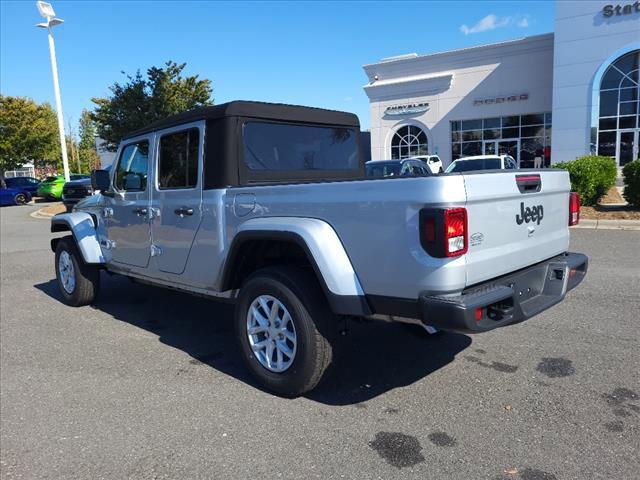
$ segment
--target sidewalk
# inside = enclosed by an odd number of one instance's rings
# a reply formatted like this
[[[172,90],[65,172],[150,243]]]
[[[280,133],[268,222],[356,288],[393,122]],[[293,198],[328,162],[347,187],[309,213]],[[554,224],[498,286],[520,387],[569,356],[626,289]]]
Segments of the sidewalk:
[[[570,228],[595,229],[605,229],[610,230],[614,229],[627,230],[640,230],[640,220],[614,220],[598,219],[600,220],[592,219],[581,219],[578,225]]]

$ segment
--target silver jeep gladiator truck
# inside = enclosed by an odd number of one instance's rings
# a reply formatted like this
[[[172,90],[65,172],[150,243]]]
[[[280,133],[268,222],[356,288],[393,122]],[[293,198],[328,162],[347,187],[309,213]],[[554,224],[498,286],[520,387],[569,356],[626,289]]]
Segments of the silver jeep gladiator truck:
[[[239,101],[202,108],[168,118],[131,134],[121,142],[112,171],[94,171],[93,188],[103,192],[80,201],[71,212],[52,217],[51,231],[71,233],[52,240],[57,281],[64,302],[75,307],[92,303],[98,294],[101,269],[145,283],[235,302],[235,331],[246,365],[263,387],[287,397],[310,391],[320,382],[333,359],[333,347],[340,319],[356,316],[400,321],[467,333],[479,333],[525,320],[561,301],[587,274],[587,257],[568,251],[570,225],[578,222],[579,198],[571,193],[568,172],[561,170],[504,170],[367,180],[359,143],[359,122],[354,114],[305,107]]]

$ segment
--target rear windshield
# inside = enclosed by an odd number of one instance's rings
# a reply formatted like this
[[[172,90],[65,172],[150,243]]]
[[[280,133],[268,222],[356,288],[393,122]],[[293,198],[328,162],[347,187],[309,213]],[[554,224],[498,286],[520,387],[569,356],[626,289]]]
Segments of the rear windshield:
[[[51,177],[46,177],[44,181],[45,182],[53,182],[59,179],[57,178],[59,177],[49,176]]]
[[[401,163],[392,163],[370,164],[366,165],[366,173],[368,177],[381,178],[386,177],[399,176],[401,169]]]
[[[447,172],[456,172],[475,171],[480,170],[501,169],[501,162],[499,158],[489,158],[487,159],[483,159],[463,160],[455,161],[447,170]]]
[[[359,168],[358,146],[357,137],[359,133],[356,129],[340,127],[328,127],[270,123],[253,121],[245,123],[243,132],[244,144],[244,162],[251,171],[340,171],[355,170]]]
[[[90,178],[90,177],[86,175],[76,174],[74,175],[70,175],[70,180],[79,180],[86,179]]]

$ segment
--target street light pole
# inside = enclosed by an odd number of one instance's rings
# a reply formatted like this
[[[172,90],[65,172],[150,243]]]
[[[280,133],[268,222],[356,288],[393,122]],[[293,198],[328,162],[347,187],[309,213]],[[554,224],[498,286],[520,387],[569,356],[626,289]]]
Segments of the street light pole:
[[[51,4],[38,0],[37,5],[40,13],[47,21],[36,25],[41,28],[46,28],[48,32],[48,39],[52,71],[54,90],[61,148],[65,181],[69,181],[70,177],[67,153],[62,106],[59,84],[57,64],[56,57],[54,40],[52,32],[52,27],[63,23],[63,19],[55,18],[55,13]]]

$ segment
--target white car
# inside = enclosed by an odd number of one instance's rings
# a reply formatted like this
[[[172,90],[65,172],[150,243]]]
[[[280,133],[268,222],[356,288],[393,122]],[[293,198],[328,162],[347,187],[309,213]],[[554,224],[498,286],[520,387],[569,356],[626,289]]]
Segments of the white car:
[[[417,156],[409,158],[412,160],[419,160],[427,164],[432,173],[435,174],[443,172],[443,165],[441,159],[436,155],[427,155],[423,156]]]
[[[480,155],[478,156],[471,156],[458,159],[451,163],[446,169],[445,173],[484,170],[515,169],[519,168],[517,161],[508,155]]]

